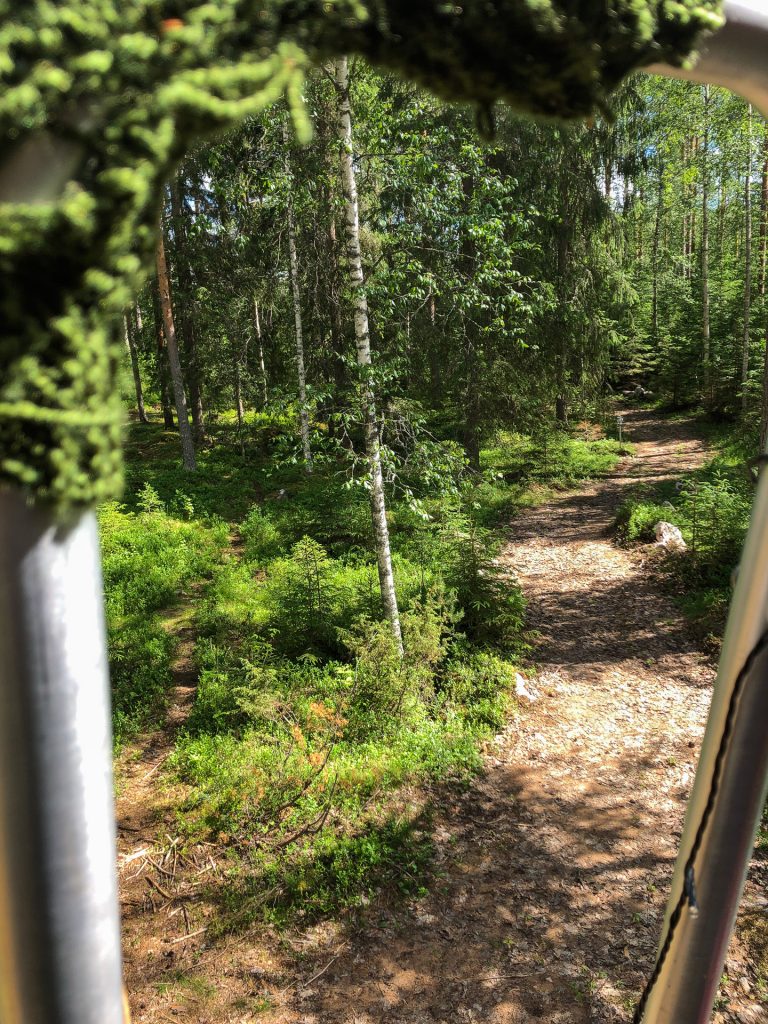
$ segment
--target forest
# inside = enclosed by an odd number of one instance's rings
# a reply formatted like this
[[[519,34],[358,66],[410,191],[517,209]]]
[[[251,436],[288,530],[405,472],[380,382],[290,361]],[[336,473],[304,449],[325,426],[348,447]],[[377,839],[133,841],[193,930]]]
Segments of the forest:
[[[154,276],[123,314],[127,465],[124,497],[99,508],[112,685],[128,986],[138,1020],[350,1020],[327,998],[318,1017],[291,1016],[285,998],[320,1000],[313,975],[343,947],[339,928],[407,928],[405,912],[452,932],[459,926],[424,906],[451,888],[444,808],[460,805],[467,829],[482,826],[490,756],[562,683],[563,654],[553,656],[538,575],[588,572],[569,547],[558,550],[539,572],[526,563],[526,529],[553,528],[546,510],[623,472],[630,482],[610,494],[605,543],[623,559],[642,549],[649,630],[628,655],[644,670],[656,656],[653,628],[696,638],[696,673],[716,654],[754,491],[752,461],[768,440],[768,125],[760,114],[726,90],[641,75],[629,78],[614,97],[612,115],[574,124],[535,122],[498,107],[492,118],[440,100],[357,59],[340,58],[307,77],[304,120],[282,103],[192,150],[164,191]],[[575,1020],[629,1020],[643,963],[618,980],[590,951],[563,977]],[[768,935],[745,923],[733,975],[723,983],[720,1009],[748,997],[764,1006],[768,987]],[[601,621],[583,617],[554,623],[574,663],[608,662],[625,672],[620,644],[589,654]],[[666,557],[651,545],[660,519],[680,528],[687,550]],[[654,882],[631,915],[651,956],[658,921],[646,908]],[[497,949],[540,971],[539,947],[499,936]],[[240,965],[231,984],[214,983],[206,964],[219,948]],[[530,1014],[552,1018],[559,981],[548,978]],[[465,1015],[433,1009],[436,1020],[477,1020],[469,999]],[[663,771],[679,772],[683,754],[666,754]],[[610,612],[622,616],[633,594],[623,591]],[[370,1003],[355,1020],[383,1020]],[[658,473],[630,468],[657,456]],[[668,437],[664,455],[646,454]]]

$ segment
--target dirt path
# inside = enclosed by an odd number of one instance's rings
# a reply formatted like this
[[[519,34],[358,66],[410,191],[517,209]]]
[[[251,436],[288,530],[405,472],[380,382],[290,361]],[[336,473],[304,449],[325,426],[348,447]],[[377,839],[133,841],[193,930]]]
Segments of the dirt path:
[[[642,551],[620,550],[609,539],[614,512],[627,488],[639,479],[676,477],[701,464],[707,452],[692,423],[667,423],[642,412],[627,415],[627,434],[638,450],[612,477],[525,512],[513,522],[502,559],[523,585],[538,638],[534,655],[538,670],[529,687],[537,698],[489,747],[486,774],[466,793],[439,801],[433,827],[438,872],[427,896],[407,907],[391,905],[386,895],[345,922],[326,923],[291,937],[225,941],[213,951],[187,943],[154,957],[175,956],[177,966],[194,974],[196,961],[208,964],[198,981],[208,983],[208,997],[189,1002],[178,991],[161,1018],[136,1013],[137,1020],[226,1021],[238,1024],[264,1019],[279,1024],[519,1024],[541,1020],[557,1024],[630,1020],[633,1002],[651,964],[709,700],[713,669],[691,638],[679,613],[649,578]],[[758,1006],[742,949],[736,944],[729,957],[728,1012],[715,1020],[753,1022],[768,1019]],[[747,899],[760,902],[757,888],[751,887]]]
[[[442,809],[435,831],[441,876],[428,897],[405,914],[368,916],[363,930],[346,936],[347,948],[305,995],[304,1012],[284,1018],[304,1024],[414,1024],[482,1021],[491,1024],[626,1021],[652,960],[710,696],[713,668],[697,648],[678,611],[648,577],[642,552],[621,550],[609,539],[614,513],[628,487],[640,480],[679,476],[703,463],[707,451],[692,422],[670,423],[640,412],[627,414],[626,429],[638,452],[612,477],[525,512],[513,522],[503,561],[522,583],[539,636],[534,655],[539,670],[530,687],[539,698],[493,744],[484,778],[461,800]],[[733,977],[732,1009],[744,1014],[720,1019],[762,1020],[752,1001],[741,951],[735,949],[730,964]],[[331,955],[340,939],[335,934],[326,944]]]

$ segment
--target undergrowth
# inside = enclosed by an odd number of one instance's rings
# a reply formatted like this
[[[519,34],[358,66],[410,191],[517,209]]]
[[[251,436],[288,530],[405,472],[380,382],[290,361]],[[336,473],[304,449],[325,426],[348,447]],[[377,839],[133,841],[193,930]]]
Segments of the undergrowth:
[[[732,589],[732,583],[749,522],[755,486],[746,469],[747,454],[745,442],[714,432],[712,440],[718,451],[701,469],[682,474],[676,479],[638,488],[620,507],[617,517],[618,532],[626,541],[649,543],[655,539],[654,527],[661,520],[679,527],[688,549],[665,559],[663,568],[681,607],[702,634],[716,645],[722,632]]]
[[[101,506],[99,516],[113,709],[113,728],[117,744],[159,721],[170,680],[170,670],[174,649],[173,638],[164,627],[162,612],[178,600],[185,585],[210,573],[219,559],[228,534],[226,524],[185,521],[169,514],[151,486],[147,483],[137,497],[137,511],[131,511],[116,502]]]
[[[499,730],[514,707],[515,668],[527,651],[521,590],[497,563],[501,524],[549,487],[611,471],[625,449],[613,441],[575,437],[555,429],[534,439],[503,433],[484,454],[481,476],[469,473],[453,449],[438,452],[446,471],[413,475],[391,488],[388,509],[405,653],[401,660],[383,616],[366,489],[351,481],[344,462],[321,452],[311,478],[281,455],[292,444],[279,417],[250,416],[242,437],[227,421],[219,424],[194,476],[180,472],[166,434],[157,425],[133,430],[126,506],[108,506],[101,513],[118,735],[125,736],[156,719],[167,686],[172,644],[161,620],[181,588],[200,578],[208,582],[194,597],[198,685],[195,702],[167,765],[188,794],[179,809],[179,830],[188,843],[213,842],[226,852],[228,877],[211,895],[221,906],[217,927],[225,931],[258,920],[308,919],[356,905],[382,886],[411,895],[423,887],[430,846],[423,830],[430,787],[441,781],[464,785],[481,767],[482,741]],[[242,542],[222,556],[230,529]]]

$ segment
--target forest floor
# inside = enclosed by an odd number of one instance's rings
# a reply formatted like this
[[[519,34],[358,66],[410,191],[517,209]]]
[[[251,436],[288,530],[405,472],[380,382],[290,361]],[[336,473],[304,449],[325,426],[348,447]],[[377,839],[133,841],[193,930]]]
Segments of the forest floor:
[[[338,920],[281,933],[266,927],[208,942],[204,928],[209,910],[199,905],[183,877],[216,870],[215,853],[186,864],[173,839],[174,789],[155,784],[192,688],[181,619],[177,687],[169,727],[124,753],[119,804],[127,985],[136,1022],[316,1024],[520,1024],[541,1019],[556,1024],[631,1020],[633,1003],[650,970],[708,707],[714,668],[673,603],[654,580],[652,548],[621,549],[610,540],[616,509],[630,487],[648,479],[676,478],[699,466],[709,454],[694,421],[669,421],[644,411],[626,414],[626,432],[636,451],[613,475],[524,511],[512,521],[501,560],[522,584],[536,636],[528,688],[534,698],[487,747],[484,774],[464,792],[444,788],[433,794],[429,829],[435,848],[434,872],[426,896],[405,904],[386,893]],[[718,1022],[768,1022],[768,1005],[743,942],[733,941],[714,1019]],[[743,902],[742,920],[766,916],[765,863],[755,861]]]

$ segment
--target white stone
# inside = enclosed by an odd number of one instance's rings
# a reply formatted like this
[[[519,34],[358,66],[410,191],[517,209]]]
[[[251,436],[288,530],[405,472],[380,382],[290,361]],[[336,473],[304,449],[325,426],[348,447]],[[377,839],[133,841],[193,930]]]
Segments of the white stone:
[[[679,529],[671,523],[664,521],[660,521],[655,524],[654,529],[656,540],[656,546],[662,547],[668,551],[675,551],[680,552],[685,551],[687,546]]]

